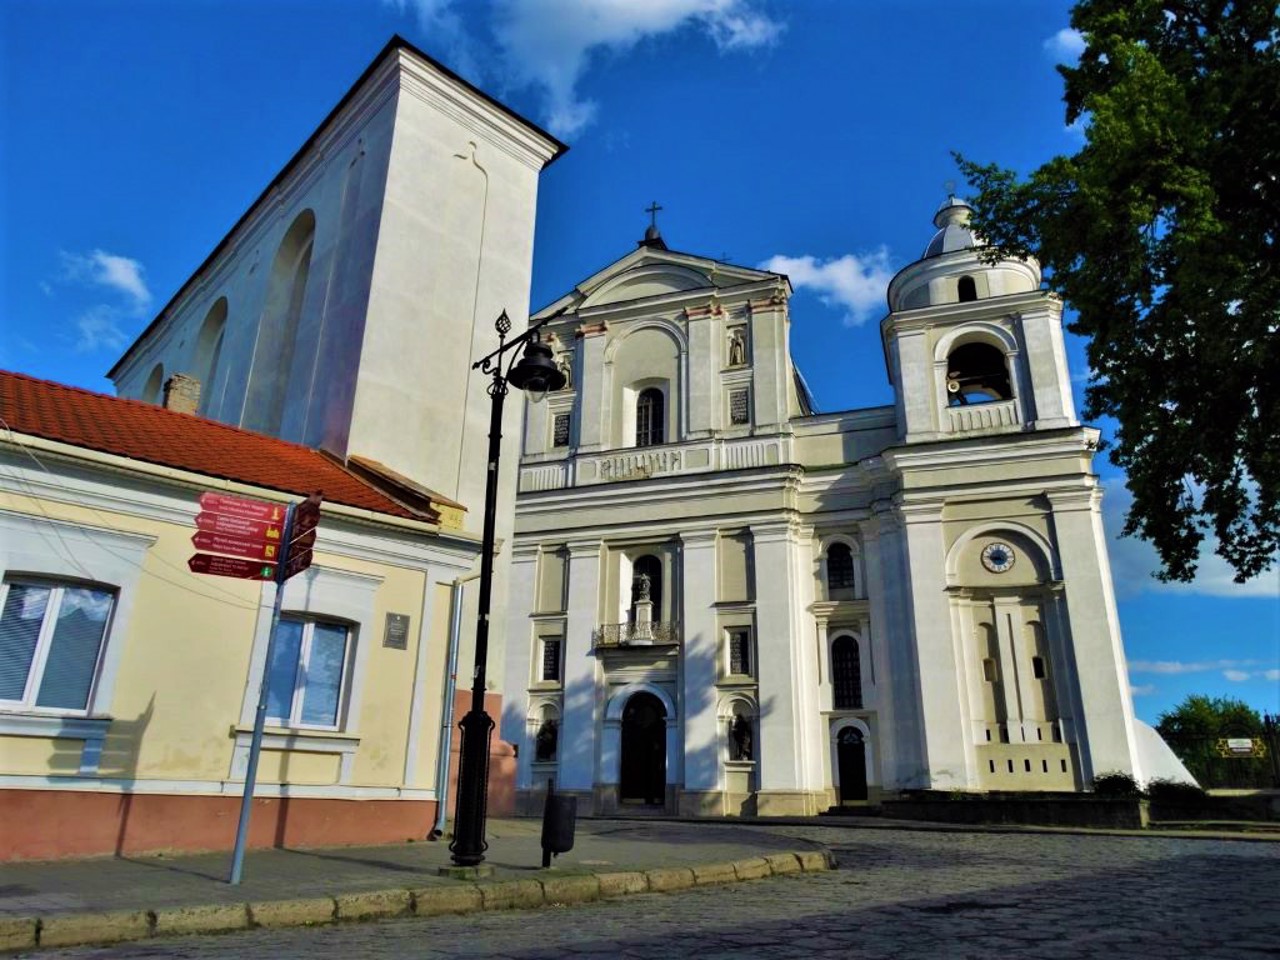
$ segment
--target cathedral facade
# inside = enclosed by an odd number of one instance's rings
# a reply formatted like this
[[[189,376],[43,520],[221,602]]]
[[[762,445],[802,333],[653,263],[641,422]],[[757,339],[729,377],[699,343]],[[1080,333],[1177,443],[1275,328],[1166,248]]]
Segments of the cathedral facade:
[[[895,398],[893,406],[818,413],[788,353],[791,285],[784,276],[675,252],[652,227],[638,247],[535,315],[569,378],[568,386],[527,409],[513,548],[503,735],[518,746],[518,797],[532,811],[550,782],[595,814],[642,809],[692,815],[808,815],[838,804],[863,804],[906,789],[1083,791],[1101,771],[1143,775],[1144,753],[1158,749],[1134,718],[1100,511],[1101,488],[1091,466],[1099,432],[1079,422],[1073,407],[1058,297],[1043,288],[1035,262],[982,262],[964,204],[951,198],[939,209],[925,254],[893,279],[879,333]]]

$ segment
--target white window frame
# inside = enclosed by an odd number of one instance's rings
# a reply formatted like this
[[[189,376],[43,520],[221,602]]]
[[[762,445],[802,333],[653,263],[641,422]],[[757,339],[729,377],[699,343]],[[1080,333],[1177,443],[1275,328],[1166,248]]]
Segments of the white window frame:
[[[723,676],[727,679],[753,679],[757,677],[756,648],[753,626],[746,624],[726,625],[723,630],[724,636],[724,661]],[[745,651],[748,662],[748,670],[744,673],[734,672],[732,668],[732,657],[733,635],[738,632],[745,632]]]
[[[118,591],[110,585],[45,578],[16,576],[4,580],[0,588],[0,613],[5,608],[11,587],[15,585],[48,589],[50,593],[43,615],[21,700],[0,699],[0,709],[56,716],[86,716],[94,703],[94,697],[118,599]],[[91,589],[110,594],[111,608],[100,636],[84,707],[72,708],[38,706],[35,702],[44,674],[63,597],[67,589]]]
[[[353,669],[355,647],[358,642],[356,625],[340,620],[293,614],[282,614],[280,622],[289,621],[302,624],[303,630],[292,687],[289,717],[268,715],[266,719],[274,726],[290,729],[305,729],[339,731],[344,729],[347,712],[347,700]],[[315,628],[317,624],[342,628],[346,633],[334,724],[304,723],[301,717],[307,686],[307,667],[310,659]]]

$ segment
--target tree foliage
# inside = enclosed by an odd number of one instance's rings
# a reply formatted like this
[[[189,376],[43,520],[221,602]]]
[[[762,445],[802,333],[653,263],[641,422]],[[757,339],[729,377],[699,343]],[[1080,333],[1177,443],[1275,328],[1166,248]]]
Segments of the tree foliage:
[[[1190,695],[1172,710],[1161,714],[1157,726],[1159,733],[1168,740],[1183,740],[1196,738],[1245,737],[1262,735],[1264,722],[1258,712],[1243,701],[1229,697],[1211,697],[1203,695]]]
[[[1111,460],[1126,471],[1133,501],[1123,532],[1150,540],[1162,560],[1161,580],[1191,580],[1206,531],[1217,537],[1217,549],[1241,582],[1269,568],[1280,545],[1280,261],[1276,248],[1280,222],[1280,14],[1272,0],[1079,0],[1070,20],[1088,44],[1077,66],[1063,68],[1067,123],[1083,122],[1085,143],[1074,155],[1054,157],[1024,180],[1009,170],[956,158],[976,192],[973,223],[997,255],[1039,258],[1052,285],[1077,312],[1070,329],[1087,337],[1091,382],[1086,392],[1085,417],[1116,420]]]

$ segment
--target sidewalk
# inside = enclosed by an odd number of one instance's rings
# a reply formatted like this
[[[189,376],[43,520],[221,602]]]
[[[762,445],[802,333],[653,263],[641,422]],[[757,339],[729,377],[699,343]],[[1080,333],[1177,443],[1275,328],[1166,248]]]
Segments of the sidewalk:
[[[296,850],[251,850],[246,856],[241,885],[227,885],[230,853],[22,863],[0,866],[0,951],[129,940],[166,935],[385,917],[573,902],[620,894],[685,888],[831,867],[829,855],[819,845],[737,826],[657,821],[579,820],[574,850],[555,859],[551,870],[541,870],[540,820],[492,820],[488,825],[486,863],[494,868],[493,876],[473,883],[440,876],[436,868],[450,864],[447,843],[426,841],[393,845]]]

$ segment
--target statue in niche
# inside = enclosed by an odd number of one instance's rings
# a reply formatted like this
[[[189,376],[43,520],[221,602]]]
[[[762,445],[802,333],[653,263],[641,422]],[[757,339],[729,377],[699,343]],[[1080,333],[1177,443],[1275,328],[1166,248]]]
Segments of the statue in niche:
[[[543,722],[538,731],[535,738],[535,762],[550,762],[555,760],[558,746],[558,722],[552,718]]]
[[[747,717],[739,714],[734,717],[729,730],[729,745],[730,759],[736,761],[753,761],[752,736],[751,723]]]
[[[729,347],[729,367],[746,365],[746,338],[744,328],[738,327],[731,332]]]
[[[559,371],[564,375],[565,379],[564,385],[561,389],[567,390],[573,388],[572,367],[572,361],[569,353],[562,353],[557,356],[556,365]]]
[[[652,587],[651,578],[649,574],[642,572],[635,577],[634,587],[635,593],[635,599],[638,601],[650,601]]]

